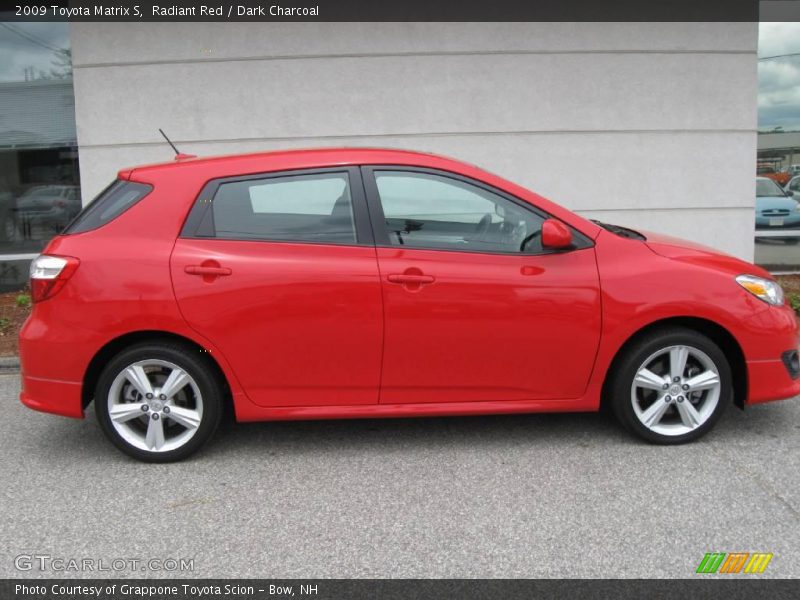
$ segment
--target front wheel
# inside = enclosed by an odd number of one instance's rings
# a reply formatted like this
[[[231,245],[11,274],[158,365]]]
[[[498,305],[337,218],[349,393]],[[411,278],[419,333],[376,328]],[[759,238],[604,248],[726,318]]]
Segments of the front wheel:
[[[220,420],[223,392],[221,385],[207,361],[199,352],[180,345],[155,343],[143,343],[125,350],[112,359],[103,371],[98,381],[95,397],[95,410],[102,429],[109,439],[124,452],[137,459],[149,462],[168,462],[183,459],[194,452],[212,436]]]
[[[695,331],[682,328],[670,328],[653,332],[633,343],[619,359],[609,387],[611,405],[617,417],[626,428],[648,441],[661,444],[678,444],[695,440],[710,430],[732,401],[732,379],[730,367],[724,353],[711,339]]]

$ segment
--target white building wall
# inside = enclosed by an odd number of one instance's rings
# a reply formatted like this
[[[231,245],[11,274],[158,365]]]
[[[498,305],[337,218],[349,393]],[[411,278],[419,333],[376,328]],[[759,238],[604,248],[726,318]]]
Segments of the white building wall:
[[[749,260],[753,257],[754,171],[756,151],[757,23],[157,23],[72,23],[76,115],[85,201],[100,191],[121,167],[170,159],[173,154],[156,130],[162,126],[183,152],[205,155],[309,146],[358,145],[402,147],[442,153],[480,165],[587,216],[698,240]]]

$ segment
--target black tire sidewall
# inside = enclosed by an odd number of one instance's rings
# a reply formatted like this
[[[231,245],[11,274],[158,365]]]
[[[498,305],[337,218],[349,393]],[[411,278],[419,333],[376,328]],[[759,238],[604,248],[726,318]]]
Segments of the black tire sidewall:
[[[212,437],[218,426],[222,411],[222,389],[216,376],[206,360],[194,349],[180,345],[153,343],[146,343],[134,346],[121,352],[111,360],[101,373],[95,391],[94,403],[96,416],[104,433],[114,445],[133,458],[148,462],[171,462],[184,459],[198,450]],[[108,409],[108,395],[113,381],[122,370],[134,363],[143,360],[164,360],[175,364],[185,371],[193,378],[199,389],[203,400],[203,416],[198,429],[189,441],[179,448],[163,452],[150,452],[133,446],[120,436],[112,424]]]
[[[667,445],[681,444],[692,441],[702,436],[712,428],[732,402],[733,394],[732,374],[728,361],[723,352],[711,339],[697,332],[687,329],[671,329],[673,330],[652,333],[633,343],[625,353],[616,367],[610,391],[612,408],[619,421],[629,430],[649,442]],[[670,436],[657,433],[646,427],[635,414],[631,400],[631,387],[637,371],[648,357],[662,349],[678,345],[682,345],[695,348],[705,353],[714,363],[719,373],[721,384],[720,397],[718,403],[710,417],[702,425],[684,435]]]

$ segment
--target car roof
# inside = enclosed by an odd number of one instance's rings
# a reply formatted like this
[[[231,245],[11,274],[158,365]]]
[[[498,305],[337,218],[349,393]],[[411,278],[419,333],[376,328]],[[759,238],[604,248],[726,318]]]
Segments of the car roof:
[[[177,157],[177,160],[134,167],[119,172],[120,179],[152,184],[165,180],[181,181],[185,178],[206,182],[216,179],[274,172],[365,165],[385,165],[428,168],[451,172],[478,180],[536,204],[543,210],[573,226],[592,238],[596,237],[601,230],[597,225],[529,190],[474,165],[432,153],[390,148],[354,147],[336,147],[283,150],[279,151],[205,157]]]
[[[241,170],[246,171],[257,164],[259,170],[266,171],[274,169],[284,170],[331,166],[348,166],[364,164],[400,164],[437,167],[441,167],[444,162],[462,167],[477,168],[473,165],[437,154],[401,149],[373,147],[325,147],[323,148],[307,148],[226,155],[204,156],[181,155],[170,161],[141,165],[120,171],[120,175],[125,177],[134,171],[138,172],[168,169],[179,169],[189,166],[201,166],[214,171],[223,169],[233,174]]]

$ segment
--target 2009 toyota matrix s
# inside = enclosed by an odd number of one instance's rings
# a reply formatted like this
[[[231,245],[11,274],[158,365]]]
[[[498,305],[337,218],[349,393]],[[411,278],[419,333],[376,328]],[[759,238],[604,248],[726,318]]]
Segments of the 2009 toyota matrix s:
[[[380,149],[320,149],[177,161],[125,170],[31,264],[31,285],[35,306],[20,335],[23,404],[38,410],[79,418],[92,400],[102,429],[120,449],[141,460],[166,461],[186,457],[212,436],[226,402],[240,421],[596,410],[606,402],[626,427],[648,441],[667,444],[691,441],[709,430],[731,402],[743,406],[800,394],[795,317],[777,283],[761,268],[693,243],[586,220],[531,192],[473,166],[430,154]]]

